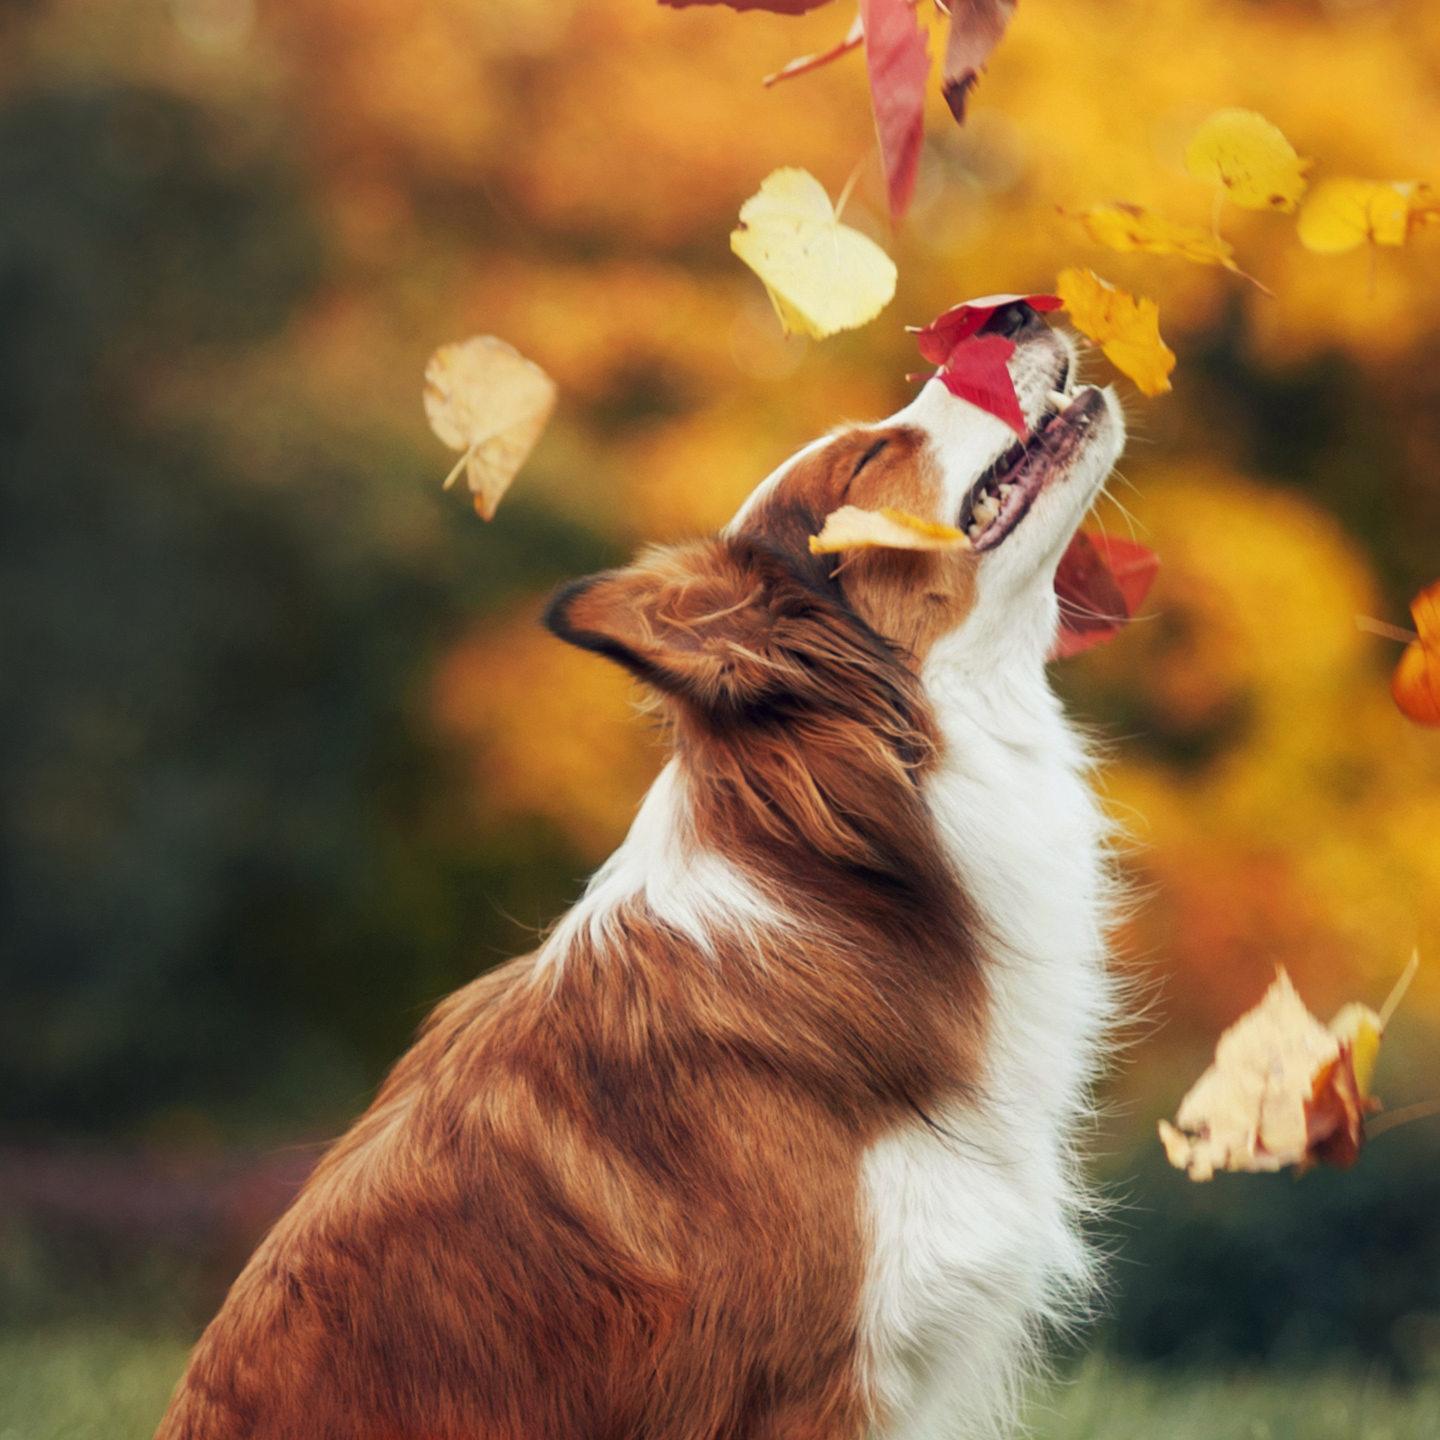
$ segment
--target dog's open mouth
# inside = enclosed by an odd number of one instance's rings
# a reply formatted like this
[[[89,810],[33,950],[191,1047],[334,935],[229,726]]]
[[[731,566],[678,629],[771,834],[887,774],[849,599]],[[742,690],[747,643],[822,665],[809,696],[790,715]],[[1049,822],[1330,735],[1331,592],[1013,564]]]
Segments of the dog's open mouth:
[[[1051,408],[1035,426],[1026,441],[1015,444],[984,471],[967,495],[960,512],[959,525],[967,533],[976,551],[993,550],[1010,535],[1048,484],[1064,476],[1105,405],[1101,390],[1087,385],[1070,394],[1055,391],[1049,396]]]

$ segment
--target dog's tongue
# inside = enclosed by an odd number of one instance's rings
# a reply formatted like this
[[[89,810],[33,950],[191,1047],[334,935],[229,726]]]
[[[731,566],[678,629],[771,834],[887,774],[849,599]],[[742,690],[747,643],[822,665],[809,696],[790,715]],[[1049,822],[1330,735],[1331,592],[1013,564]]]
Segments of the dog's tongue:
[[[1078,654],[1112,638],[1142,605],[1158,570],[1159,560],[1154,551],[1136,542],[1083,531],[1075,535],[1060,562],[1055,581],[1061,612],[1061,627],[1048,659],[1055,660]]]

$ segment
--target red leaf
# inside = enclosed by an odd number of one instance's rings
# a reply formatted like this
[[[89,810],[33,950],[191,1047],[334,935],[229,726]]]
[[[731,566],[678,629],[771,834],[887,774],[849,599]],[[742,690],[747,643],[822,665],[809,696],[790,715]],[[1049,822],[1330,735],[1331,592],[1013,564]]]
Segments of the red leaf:
[[[951,26],[942,75],[942,92],[957,122],[963,123],[967,98],[995,48],[1003,36],[1016,8],[1016,0],[953,0],[951,8]]]
[[[1054,585],[1061,605],[1061,628],[1048,658],[1061,659],[1079,654],[1113,637],[1141,606],[1158,571],[1159,557],[1147,547],[1136,542],[1080,531],[1072,540],[1060,562]]]
[[[705,5],[724,4],[737,11],[763,10],[781,14],[798,15],[815,9],[829,2],[829,0],[659,0],[660,4],[678,8],[684,8],[695,5]]]
[[[1013,341],[998,335],[969,336],[954,347],[939,376],[950,392],[1000,419],[1023,439],[1028,431],[1008,367],[1008,361],[1016,349]]]
[[[978,332],[996,311],[1012,303],[1022,302],[1040,313],[1060,309],[1061,301],[1057,296],[1045,294],[1001,294],[983,297],[960,304],[945,312],[925,327],[914,331],[922,357],[937,365],[945,365],[956,345]]]
[[[940,367],[939,376],[951,392],[1002,420],[1023,439],[1028,431],[1007,364],[1016,347],[1013,342],[997,334],[983,335],[978,333],[995,312],[1013,303],[1023,303],[1038,311],[1056,310],[1061,304],[1056,296],[1005,294],[982,297],[949,309],[929,325],[914,332],[923,358]]]
[[[869,84],[892,221],[902,218],[912,199],[924,132],[925,91],[930,65],[926,39],[907,0],[860,0],[860,18],[864,33]]]

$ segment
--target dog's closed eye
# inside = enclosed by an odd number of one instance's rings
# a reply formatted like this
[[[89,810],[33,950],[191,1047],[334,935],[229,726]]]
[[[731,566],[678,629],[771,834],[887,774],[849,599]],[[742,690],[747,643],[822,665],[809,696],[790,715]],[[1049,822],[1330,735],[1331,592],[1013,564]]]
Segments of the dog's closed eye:
[[[852,482],[861,472],[870,461],[877,457],[889,444],[889,437],[881,437],[865,450],[858,459],[855,465],[850,478]]]

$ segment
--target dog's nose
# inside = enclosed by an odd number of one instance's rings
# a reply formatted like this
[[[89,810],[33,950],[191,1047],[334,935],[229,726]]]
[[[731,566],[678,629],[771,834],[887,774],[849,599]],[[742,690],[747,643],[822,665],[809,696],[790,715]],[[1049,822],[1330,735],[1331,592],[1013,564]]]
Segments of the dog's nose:
[[[1014,301],[995,311],[982,327],[981,333],[997,334],[1016,341],[1023,336],[1044,329],[1045,323],[1034,309],[1023,301]]]

